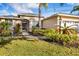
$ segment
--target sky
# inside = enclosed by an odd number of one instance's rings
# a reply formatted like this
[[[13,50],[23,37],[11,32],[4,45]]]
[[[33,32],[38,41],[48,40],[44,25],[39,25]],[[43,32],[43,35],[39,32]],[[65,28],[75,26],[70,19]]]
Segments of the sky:
[[[12,15],[16,16],[17,14],[24,13],[31,13],[38,14],[38,4],[36,3],[0,3],[0,16],[7,15]],[[78,3],[64,3],[64,5],[62,6],[60,6],[60,3],[48,3],[48,8],[46,8],[42,7],[41,10],[42,16],[47,17],[57,13],[65,13],[70,14],[71,11],[75,5],[78,5]],[[77,14],[79,12],[73,12],[73,14]]]

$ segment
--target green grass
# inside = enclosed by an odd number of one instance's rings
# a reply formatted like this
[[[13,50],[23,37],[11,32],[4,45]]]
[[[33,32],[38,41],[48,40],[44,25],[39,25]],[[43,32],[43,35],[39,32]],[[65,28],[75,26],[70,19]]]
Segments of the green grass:
[[[44,41],[38,40],[39,41],[34,41],[20,40],[12,40],[11,42],[0,48],[0,55],[3,56],[59,56],[64,55],[62,56],[69,55],[79,55],[79,48],[71,48],[73,47],[69,48],[62,46],[59,45],[54,43],[52,44],[49,43]]]

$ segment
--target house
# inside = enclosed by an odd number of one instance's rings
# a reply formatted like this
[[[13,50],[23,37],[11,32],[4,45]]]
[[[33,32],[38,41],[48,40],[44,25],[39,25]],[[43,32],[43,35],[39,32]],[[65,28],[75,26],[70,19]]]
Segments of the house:
[[[76,28],[76,29],[79,33],[79,16],[72,15],[66,14],[55,14],[51,16],[46,18],[40,22],[42,22],[42,28],[57,28],[57,26],[58,24],[59,26],[61,21],[61,26],[63,26],[65,22],[67,25],[67,26],[71,26],[75,28]],[[73,25],[75,26],[72,26]]]
[[[27,13],[21,13],[23,14],[19,14],[16,16],[7,16],[9,15],[5,16],[1,16],[0,18],[0,22],[4,22],[6,19],[11,25],[12,23],[12,28],[11,26],[12,30],[16,25],[16,24],[20,24],[21,25],[20,28],[21,31],[31,31],[32,27],[37,25],[39,20],[38,19],[38,15],[37,14]],[[44,17],[41,16],[41,21]]]

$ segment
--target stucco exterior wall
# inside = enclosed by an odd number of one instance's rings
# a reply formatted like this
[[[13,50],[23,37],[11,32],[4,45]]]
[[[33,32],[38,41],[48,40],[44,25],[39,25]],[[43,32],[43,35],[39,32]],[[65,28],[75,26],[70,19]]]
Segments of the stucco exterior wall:
[[[79,18],[77,17],[73,18],[75,17],[62,17],[61,26],[65,25],[64,24],[64,22],[65,22],[67,26],[71,26],[71,28],[75,28],[79,33]],[[73,26],[72,27],[72,25],[73,25]]]
[[[46,20],[43,20],[42,23],[42,28],[56,28],[55,24],[56,25],[59,25],[59,21],[58,17],[60,16],[52,16],[52,17]],[[73,25],[77,22],[78,25],[79,25],[79,18],[77,17],[71,17],[65,16],[61,16],[61,27],[62,25],[63,27],[65,20],[68,26]],[[77,26],[78,28],[79,26]]]
[[[5,19],[0,19],[0,23],[5,21]]]
[[[63,17],[61,17],[63,21],[75,21],[79,22],[79,18],[69,17],[61,16]]]
[[[69,17],[61,17],[62,21],[61,19],[61,24],[63,27],[64,23],[65,22],[67,26],[78,24],[79,24],[79,18]]]
[[[44,20],[42,22],[42,28],[56,28],[57,21],[57,17],[51,17],[50,19]]]
[[[12,20],[13,24],[14,27],[17,23],[21,24],[23,23],[19,20]]]

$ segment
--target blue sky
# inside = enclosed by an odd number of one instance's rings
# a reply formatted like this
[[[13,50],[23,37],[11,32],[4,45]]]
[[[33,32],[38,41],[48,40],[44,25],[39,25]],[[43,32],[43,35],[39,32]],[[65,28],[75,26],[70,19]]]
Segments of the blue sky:
[[[38,14],[38,4],[32,3],[0,3],[0,16],[7,15],[16,15],[22,13],[31,13]],[[45,17],[47,17],[56,13],[68,13],[68,15],[73,8],[73,6],[77,5],[79,3],[75,4],[77,3],[64,3],[63,7],[62,5],[61,7],[59,3],[48,3],[48,8],[47,9],[43,8],[41,8],[42,12],[42,15]],[[74,13],[72,14],[74,14],[78,13],[76,12]]]

